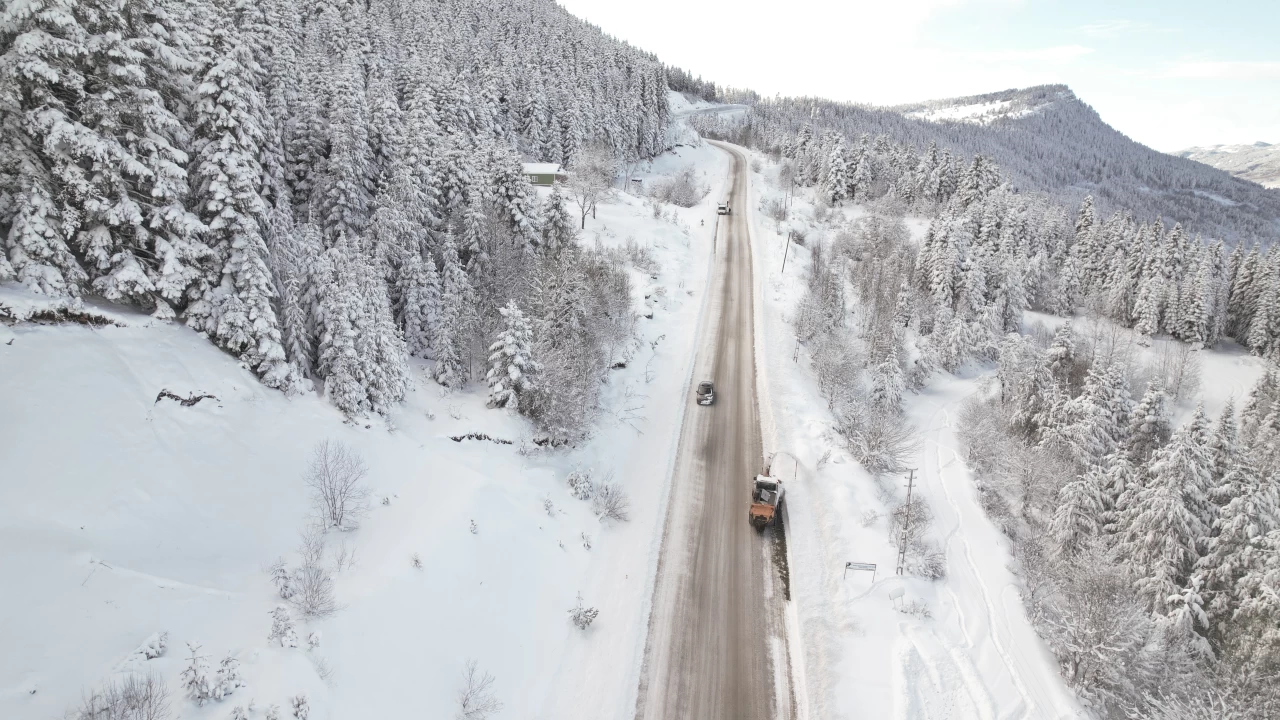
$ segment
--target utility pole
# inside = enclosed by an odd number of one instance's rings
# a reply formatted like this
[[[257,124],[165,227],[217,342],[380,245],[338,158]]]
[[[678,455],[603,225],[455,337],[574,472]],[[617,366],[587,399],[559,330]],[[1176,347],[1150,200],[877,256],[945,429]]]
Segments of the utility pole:
[[[909,471],[906,506],[906,513],[897,562],[896,575],[902,575],[904,571],[905,556],[907,549],[911,516],[911,504],[914,474],[915,468],[909,469]]]
[[[786,245],[784,251],[784,256],[781,273],[785,275],[785,267],[790,246],[793,232],[794,231],[790,230],[788,232]]]

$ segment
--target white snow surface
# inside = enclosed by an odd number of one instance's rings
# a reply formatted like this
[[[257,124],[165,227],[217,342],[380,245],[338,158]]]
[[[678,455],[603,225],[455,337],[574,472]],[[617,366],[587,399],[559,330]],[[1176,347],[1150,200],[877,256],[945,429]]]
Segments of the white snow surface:
[[[981,125],[986,124],[998,118],[1016,119],[1030,115],[1038,108],[1024,108],[1012,111],[1012,100],[996,100],[990,102],[965,105],[954,105],[938,106],[907,113],[905,117],[932,122],[968,122]]]
[[[636,306],[651,310],[630,363],[610,374],[598,431],[588,442],[571,450],[520,452],[535,432],[521,417],[486,408],[483,382],[446,394],[415,365],[416,387],[389,418],[349,424],[320,397],[286,397],[263,387],[238,362],[182,326],[109,305],[92,306],[123,327],[0,325],[0,576],[5,579],[0,598],[0,718],[60,717],[93,688],[127,670],[155,671],[170,684],[175,717],[222,718],[252,698],[260,709],[306,692],[313,718],[453,717],[463,665],[471,658],[492,675],[507,718],[629,718],[634,705],[673,458],[688,385],[710,251],[712,219],[728,165],[724,154],[702,144],[657,158],[646,174],[671,172],[692,162],[713,187],[701,205],[655,220],[641,199],[621,193],[589,220],[581,241],[610,247],[634,237],[663,266],[656,278],[633,270]],[[301,475],[314,444],[326,438],[347,443],[367,461],[374,502],[360,529],[326,536],[331,558],[345,545],[355,561],[333,574],[341,609],[328,619],[298,622],[299,637],[321,629],[324,642],[316,650],[282,649],[266,642],[277,597],[264,569],[279,557],[295,563],[298,534],[311,510]],[[223,701],[198,708],[177,690],[187,642],[200,642],[214,665],[229,652],[238,656],[247,685]],[[568,492],[564,476],[574,468],[612,474],[631,496],[632,521],[605,525]],[[567,615],[578,593],[601,613],[586,633],[573,628]],[[168,631],[168,653],[153,661],[129,657],[149,635]],[[0,303],[16,308],[42,306],[45,301],[8,285],[0,288]],[[155,397],[161,389],[217,396],[189,407]],[[473,431],[513,441],[513,446],[449,438]],[[631,420],[624,407],[644,405]]]

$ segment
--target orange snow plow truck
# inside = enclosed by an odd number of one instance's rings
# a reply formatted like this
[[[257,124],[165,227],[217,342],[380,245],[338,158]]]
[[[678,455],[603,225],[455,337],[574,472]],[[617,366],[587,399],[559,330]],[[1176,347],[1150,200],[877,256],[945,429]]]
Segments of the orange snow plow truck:
[[[794,457],[785,453],[775,453],[771,458],[765,474],[755,476],[752,487],[751,500],[749,508],[749,522],[759,530],[774,522],[779,516],[783,503],[785,490],[782,478],[787,475],[796,476],[798,468]]]

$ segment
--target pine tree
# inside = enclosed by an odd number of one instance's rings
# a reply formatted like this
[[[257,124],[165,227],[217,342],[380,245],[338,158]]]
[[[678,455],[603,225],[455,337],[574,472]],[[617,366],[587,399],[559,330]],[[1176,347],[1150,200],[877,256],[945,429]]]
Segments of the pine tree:
[[[1103,488],[1105,481],[1105,474],[1100,465],[1094,465],[1085,473],[1063,487],[1058,494],[1058,506],[1050,522],[1049,530],[1058,545],[1059,552],[1069,557],[1080,552],[1091,539],[1098,534],[1105,504]]]
[[[11,275],[35,292],[56,296],[79,296],[89,277],[69,248],[75,215],[67,216],[67,207],[56,200],[63,187],[88,189],[90,181],[76,160],[84,145],[98,143],[94,133],[73,120],[79,111],[75,103],[86,81],[78,60],[88,54],[91,35],[82,22],[80,3],[75,0],[45,0],[9,6],[0,22],[0,47],[5,48],[0,73],[0,195],[12,195],[12,205],[0,202],[0,228],[8,226],[9,232],[0,236],[0,263],[7,254],[0,276]],[[55,132],[70,133],[67,150],[44,161],[42,149]]]
[[[901,412],[901,398],[906,383],[896,353],[890,352],[875,368],[873,373],[870,400],[872,407],[891,415],[896,415]]]
[[[1209,447],[1212,459],[1212,474],[1215,482],[1220,482],[1225,475],[1236,462],[1239,439],[1239,431],[1235,416],[1234,398],[1229,398],[1224,407],[1209,443]]]
[[[439,384],[450,388],[459,388],[466,382],[463,343],[467,327],[469,310],[472,306],[472,290],[470,281],[459,261],[452,233],[446,235],[442,256],[440,312],[432,326],[436,332],[431,345],[436,362],[432,375]]]
[[[337,243],[317,260],[314,273],[317,291],[320,297],[317,313],[318,339],[317,372],[324,380],[324,390],[331,403],[349,417],[357,415],[371,409],[363,382],[356,342],[359,329],[353,319],[359,300],[359,279],[345,234],[340,233]]]
[[[1263,481],[1256,469],[1247,463],[1236,463],[1224,475],[1214,492],[1215,498],[1222,506],[1212,528],[1213,532],[1207,543],[1207,551],[1197,564],[1197,571],[1203,574],[1211,614],[1220,622],[1227,621],[1238,607],[1240,600],[1238,589],[1241,580],[1249,570],[1262,565],[1262,557],[1267,551],[1262,539],[1280,526],[1280,503],[1274,483]]]
[[[1208,527],[1200,513],[1207,502],[1206,489],[1210,479],[1208,450],[1195,442],[1192,427],[1188,425],[1179,429],[1170,444],[1159,449],[1152,458],[1150,481],[1138,493],[1127,517],[1122,520],[1123,532],[1116,547],[1116,554],[1135,569],[1135,586],[1155,611],[1163,614],[1168,611],[1168,598],[1179,594],[1200,554],[1198,547],[1208,533]]]
[[[1124,447],[1131,462],[1136,465],[1144,465],[1154,454],[1160,448],[1168,442],[1172,434],[1171,419],[1168,407],[1168,397],[1161,387],[1153,385],[1146,392],[1133,412]]]
[[[490,347],[489,368],[487,378],[490,388],[489,407],[500,407],[514,410],[519,409],[521,397],[535,387],[539,365],[532,357],[532,333],[530,325],[515,303],[511,301],[500,312],[506,326]]]
[[[330,85],[327,95],[333,98],[334,105],[329,127],[331,146],[325,165],[323,193],[317,200],[322,212],[327,238],[333,243],[341,233],[349,237],[359,237],[368,222],[373,192],[373,160],[369,140],[363,76],[358,57],[344,56],[334,66],[327,79]]]
[[[834,205],[840,205],[845,198],[850,184],[850,175],[844,151],[844,141],[843,136],[838,136],[829,156],[827,164],[828,170],[824,182],[824,188],[828,201]]]
[[[402,303],[402,324],[408,354],[419,357],[429,357],[435,332],[432,322],[438,316],[441,293],[440,281],[433,259],[429,256],[424,260],[414,253],[409,258],[400,276]]]
[[[193,189],[192,198],[208,228],[206,240],[221,268],[221,282],[205,291],[187,312],[189,325],[208,334],[255,370],[268,387],[287,388],[297,381],[292,367],[288,364],[272,302],[274,293],[267,263],[267,248],[263,236],[267,207],[260,194],[264,173],[259,161],[264,140],[257,119],[263,115],[260,98],[250,82],[261,73],[250,51],[232,27],[214,27],[211,32],[209,54],[201,70],[195,107]]]
[[[184,693],[199,706],[203,706],[205,702],[214,697],[215,688],[214,681],[209,668],[207,656],[200,654],[201,646],[197,643],[187,642],[190,655],[187,666],[181,673],[181,683]]]
[[[542,225],[542,246],[546,251],[554,253],[560,248],[575,242],[577,233],[576,223],[565,204],[565,199],[559,186],[555,186],[548,197]]]

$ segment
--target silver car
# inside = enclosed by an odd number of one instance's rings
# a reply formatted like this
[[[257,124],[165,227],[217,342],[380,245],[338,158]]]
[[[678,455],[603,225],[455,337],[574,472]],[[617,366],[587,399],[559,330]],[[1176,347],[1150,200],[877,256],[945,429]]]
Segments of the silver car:
[[[709,380],[704,380],[697,385],[696,394],[697,402],[701,405],[711,405],[714,401],[715,396],[714,392],[713,383]]]

